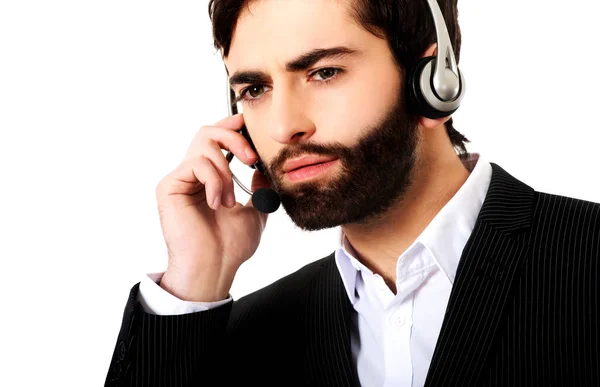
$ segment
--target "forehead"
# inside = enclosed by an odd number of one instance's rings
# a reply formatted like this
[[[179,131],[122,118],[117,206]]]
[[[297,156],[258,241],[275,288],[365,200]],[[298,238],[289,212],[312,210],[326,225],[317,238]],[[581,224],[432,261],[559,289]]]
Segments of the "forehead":
[[[351,46],[364,47],[370,34],[354,22],[347,12],[347,2],[338,0],[261,0],[251,2],[247,7],[243,7],[234,31],[229,54],[225,61],[229,75],[238,70],[253,69],[265,69],[269,66],[277,66],[283,71],[287,62],[301,53],[307,52],[317,47]]]

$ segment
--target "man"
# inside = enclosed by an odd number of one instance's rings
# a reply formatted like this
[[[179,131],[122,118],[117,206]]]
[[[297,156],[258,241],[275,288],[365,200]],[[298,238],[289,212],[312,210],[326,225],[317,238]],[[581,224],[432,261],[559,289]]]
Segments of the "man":
[[[401,386],[518,386],[545,385],[579,386],[600,384],[599,292],[600,208],[598,204],[538,192],[478,155],[465,153],[465,138],[453,128],[450,117],[428,118],[414,114],[405,98],[406,75],[419,59],[436,54],[435,36],[426,2],[410,0],[389,1],[277,0],[250,1],[212,0],[209,4],[217,49],[221,48],[232,86],[245,111],[199,130],[181,164],[157,185],[157,200],[170,260],[166,272],[147,278],[132,288],[105,385]],[[229,293],[237,268],[255,252],[268,216],[234,201],[232,179],[222,149],[230,150],[247,165],[260,161],[265,167],[264,176],[255,171],[252,188],[273,187],[281,196],[283,206],[294,223],[309,231],[341,225],[340,247],[335,252],[262,289],[234,302]],[[456,55],[461,49],[455,1],[439,1]],[[257,150],[256,155],[238,131],[245,124]]]

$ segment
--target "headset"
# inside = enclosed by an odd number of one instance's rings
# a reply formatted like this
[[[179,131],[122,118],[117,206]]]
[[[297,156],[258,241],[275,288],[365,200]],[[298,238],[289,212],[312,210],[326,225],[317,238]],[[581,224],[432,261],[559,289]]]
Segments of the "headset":
[[[427,0],[436,31],[437,55],[422,58],[407,75],[406,89],[407,103],[408,108],[415,114],[433,119],[446,117],[452,114],[458,109],[465,94],[466,86],[464,78],[456,63],[455,57],[445,21],[437,0]],[[252,203],[257,210],[266,213],[274,212],[279,208],[281,200],[277,192],[268,188],[262,188],[254,192],[248,189],[232,174],[233,180],[247,193],[252,196]],[[229,116],[238,113],[237,107],[233,102],[235,98],[235,93],[229,83],[228,76],[226,80]],[[256,154],[258,154],[245,125],[239,131],[246,139]],[[264,173],[264,166],[258,161],[250,167]],[[231,162],[233,154],[229,151],[226,156],[227,161]]]

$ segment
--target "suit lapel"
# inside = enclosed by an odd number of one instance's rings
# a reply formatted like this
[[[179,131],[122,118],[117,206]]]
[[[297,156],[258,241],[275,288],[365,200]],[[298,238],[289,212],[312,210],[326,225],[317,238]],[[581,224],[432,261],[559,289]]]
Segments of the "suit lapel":
[[[527,247],[523,241],[524,232],[530,227],[533,208],[534,193],[533,189],[514,178],[497,165],[492,163],[492,177],[488,191],[472,233],[463,251],[444,319],[425,385],[430,386],[455,386],[476,385],[486,361],[497,329],[502,322],[504,306],[509,298],[514,278],[527,254]]]
[[[360,386],[352,358],[350,340],[350,333],[353,309],[346,293],[334,259],[334,254],[324,259],[319,274],[313,279],[314,283],[308,287],[310,289],[306,304],[306,311],[303,315],[304,321],[306,344],[306,353],[304,357],[306,374],[306,385],[315,386]]]

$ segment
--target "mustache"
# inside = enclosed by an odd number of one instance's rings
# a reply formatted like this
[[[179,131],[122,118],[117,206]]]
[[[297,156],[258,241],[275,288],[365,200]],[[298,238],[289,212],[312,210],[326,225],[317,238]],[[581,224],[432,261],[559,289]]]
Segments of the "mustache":
[[[277,173],[282,170],[284,163],[290,159],[309,154],[327,157],[334,157],[339,158],[344,161],[350,158],[352,153],[351,149],[338,142],[329,144],[309,143],[300,143],[290,145],[280,151],[277,155],[268,165],[267,170],[271,173]]]

